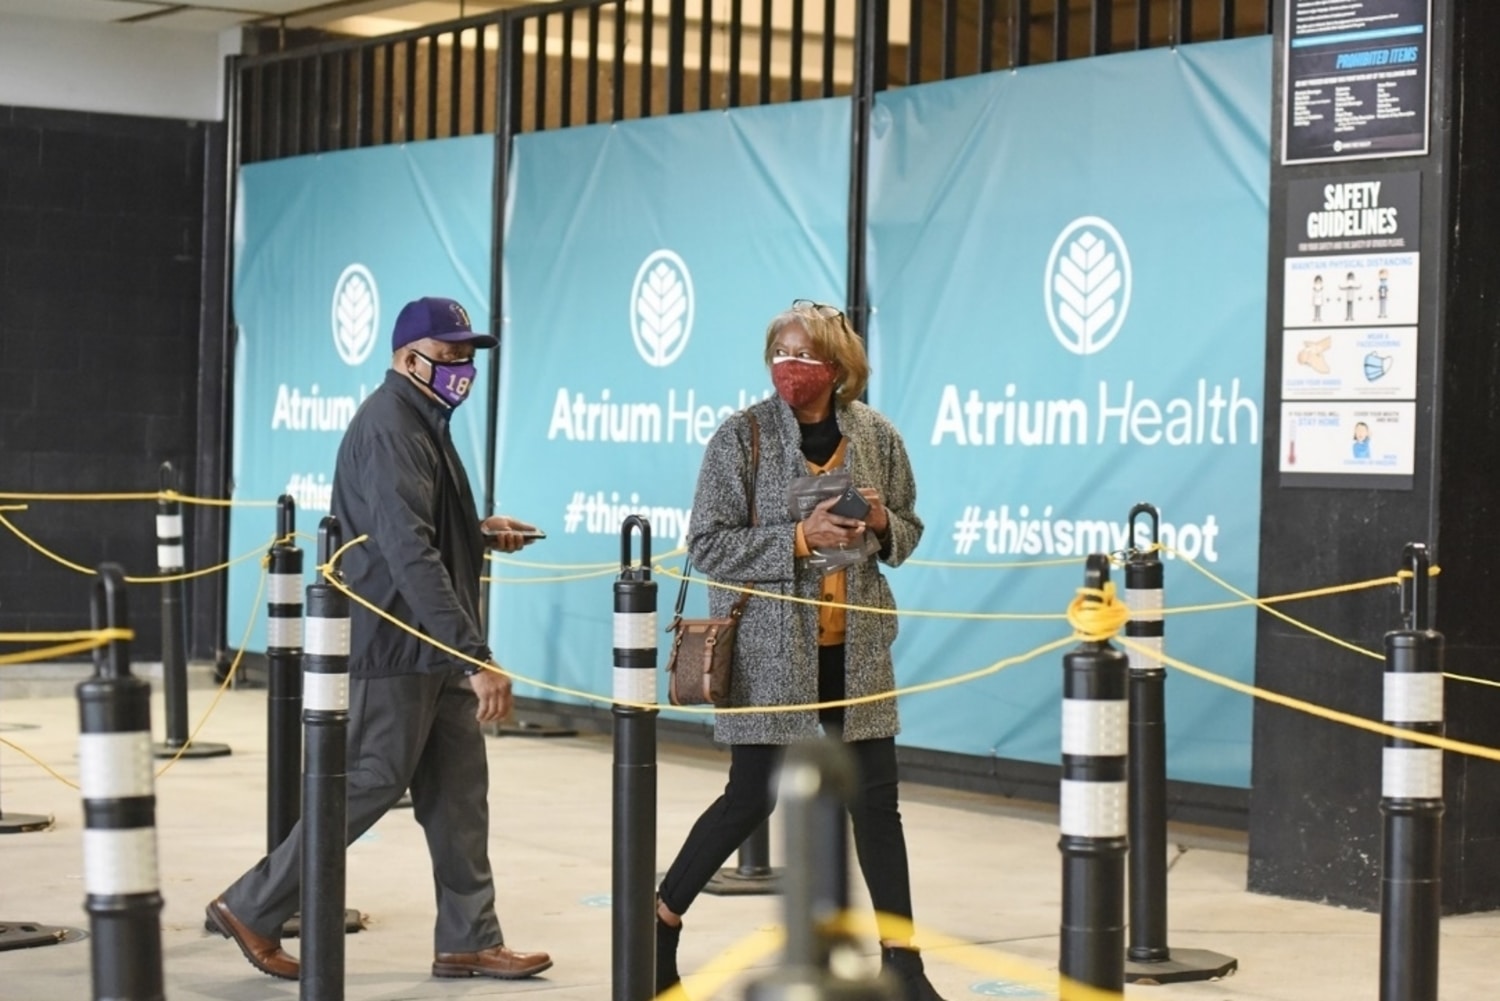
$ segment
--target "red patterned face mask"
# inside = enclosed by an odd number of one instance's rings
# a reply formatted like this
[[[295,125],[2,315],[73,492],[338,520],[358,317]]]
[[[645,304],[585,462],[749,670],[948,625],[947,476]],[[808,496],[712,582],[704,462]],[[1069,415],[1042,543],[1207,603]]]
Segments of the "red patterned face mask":
[[[836,377],[834,367],[828,363],[809,359],[788,356],[777,358],[773,361],[771,373],[773,384],[779,396],[794,408],[804,407],[816,400],[832,386]]]

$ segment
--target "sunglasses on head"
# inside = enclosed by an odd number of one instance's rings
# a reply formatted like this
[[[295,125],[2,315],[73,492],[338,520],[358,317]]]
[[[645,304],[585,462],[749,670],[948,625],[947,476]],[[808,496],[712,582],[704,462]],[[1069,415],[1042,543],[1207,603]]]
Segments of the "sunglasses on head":
[[[843,318],[844,314],[842,310],[835,306],[803,298],[793,300],[792,307],[794,311],[809,312],[824,318]]]

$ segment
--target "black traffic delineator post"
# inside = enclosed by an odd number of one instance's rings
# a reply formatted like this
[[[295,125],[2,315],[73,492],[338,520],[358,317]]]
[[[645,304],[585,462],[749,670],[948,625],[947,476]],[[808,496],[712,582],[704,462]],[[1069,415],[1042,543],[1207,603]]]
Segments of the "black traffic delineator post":
[[[1384,746],[1381,809],[1384,819],[1381,892],[1380,1001],[1437,1001],[1439,980],[1439,926],[1441,914],[1441,862],[1443,799],[1443,751],[1402,738],[1387,737]],[[1429,562],[1426,547],[1416,543],[1406,546],[1402,559],[1411,575],[1402,585],[1403,628],[1385,636],[1384,720],[1391,725],[1439,737],[1444,733],[1443,635],[1429,628]]]
[[[163,904],[159,889],[151,735],[149,682],[131,675],[129,642],[117,638],[95,652],[95,675],[76,686],[80,723],[79,772],[84,814],[85,911],[89,914],[93,998],[97,1001],[156,1001],[164,998],[160,917]],[[128,623],[124,573],[119,566],[108,562],[99,568],[93,591],[92,614],[94,628],[125,629]]]
[[[320,575],[307,589],[302,718],[305,731],[301,871],[301,971],[298,994],[301,1001],[340,1001],[344,998],[347,813],[347,737],[349,721],[349,681],[350,623],[348,598]],[[338,519],[327,515],[319,525],[318,565],[325,568],[342,543]]]
[[[1152,654],[1129,648],[1128,807],[1128,888],[1129,914],[1125,980],[1132,983],[1168,983],[1218,979],[1237,970],[1237,959],[1208,950],[1169,948],[1167,926],[1167,777],[1164,646],[1164,565],[1155,547],[1160,537],[1160,512],[1153,504],[1135,504],[1128,516],[1129,549],[1125,561],[1125,601],[1131,613],[1124,632],[1138,646],[1150,647]],[[1142,548],[1137,526],[1142,516],[1150,516],[1149,547]]]
[[[303,630],[303,551],[295,543],[295,504],[292,496],[283,494],[278,500],[277,537],[269,553],[267,641],[267,853],[271,852],[290,834],[301,814],[301,730]]]
[[[613,589],[613,689],[614,753],[612,827],[612,1001],[646,1001],[655,995],[655,930],[654,877],[657,803],[656,730],[657,710],[619,703],[655,704],[657,667],[657,584],[651,577],[650,522],[638,515],[629,515],[621,525],[621,568]],[[640,534],[640,563],[631,565],[631,537],[634,531]]]
[[[154,746],[153,754],[160,758],[201,758],[225,756],[231,753],[229,745],[189,739],[186,627],[184,608],[184,582],[180,579],[161,582],[161,647],[163,690],[166,720],[166,739]],[[158,500],[156,522],[158,570],[164,577],[181,574],[185,568],[184,523],[181,501],[164,495]],[[163,462],[160,468],[160,485],[163,492],[177,490],[176,474],[171,462]]]
[[[1064,670],[1061,739],[1062,771],[1060,786],[1060,850],[1062,857],[1062,912],[1059,973],[1063,976],[1059,995],[1066,1001],[1076,984],[1122,993],[1124,981],[1125,915],[1125,859],[1127,848],[1127,719],[1128,662],[1126,656],[1107,641],[1085,640],[1063,657]],[[1099,591],[1110,581],[1108,557],[1095,553],[1087,559],[1086,587]]]
[[[760,824],[739,848],[736,867],[724,867],[703,887],[706,893],[725,896],[774,894],[780,892],[781,874],[771,866],[770,855],[769,819]]]
[[[825,738],[789,746],[779,778],[779,802],[785,821],[787,861],[784,882],[785,944],[781,966],[747,986],[746,1001],[895,1001],[900,995],[895,979],[887,977],[853,979],[833,974],[834,956],[842,950],[856,951],[853,940],[835,925],[848,909],[848,878],[847,807],[856,793],[855,767],[849,751],[839,742]]]

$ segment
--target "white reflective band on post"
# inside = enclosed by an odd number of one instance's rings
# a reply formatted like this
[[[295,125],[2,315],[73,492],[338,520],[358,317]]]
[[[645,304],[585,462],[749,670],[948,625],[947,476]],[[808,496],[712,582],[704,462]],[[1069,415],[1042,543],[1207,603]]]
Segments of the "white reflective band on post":
[[[1148,653],[1130,647],[1124,648],[1129,660],[1131,669],[1139,671],[1152,671],[1164,669],[1161,658],[1164,647],[1164,637],[1153,637],[1133,636],[1129,638],[1131,644],[1146,647],[1152,652]]]
[[[1123,700],[1106,700],[1063,699],[1061,748],[1064,755],[1124,756],[1128,748],[1128,703]]]
[[[1440,672],[1406,673],[1386,672],[1384,678],[1383,720],[1394,723],[1421,722],[1442,722],[1444,718],[1444,678]]]
[[[656,687],[656,671],[652,669],[637,669],[615,668],[613,672],[613,699],[618,702],[654,704],[657,700]]]
[[[78,751],[80,792],[84,799],[107,799],[149,796],[153,794],[153,772],[150,734],[144,731],[80,734]]]
[[[1093,837],[1124,837],[1127,832],[1127,782],[1088,782],[1063,779],[1060,784],[1060,832],[1066,836]]]
[[[326,674],[303,672],[303,693],[302,706],[304,710],[325,711],[347,711],[349,704],[349,677],[346,673]]]
[[[185,548],[180,544],[175,545],[157,545],[157,556],[158,568],[164,570],[173,569],[171,570],[181,569],[185,563]]]
[[[156,531],[158,539],[181,539],[183,534],[183,518],[180,514],[166,515],[157,514],[156,519]]]
[[[282,605],[301,605],[303,601],[303,589],[301,576],[296,574],[274,574],[268,574],[267,594],[269,604]]]
[[[635,613],[615,612],[613,620],[613,648],[635,650],[656,648],[656,638],[657,616],[655,612],[639,612]]]
[[[1442,798],[1442,751],[1435,748],[1383,748],[1382,796],[1389,798],[1436,799]]]
[[[287,649],[301,647],[303,638],[302,619],[297,617],[267,617],[267,646]]]
[[[155,827],[142,828],[101,830],[86,829],[83,833],[86,893],[93,895],[135,894],[156,892],[159,888]]]
[[[350,649],[350,620],[346,618],[335,619],[310,617],[306,621],[306,630],[304,652],[311,655],[336,656],[348,656]]]
[[[1160,621],[1163,617],[1162,613],[1165,592],[1161,589],[1127,589],[1125,591],[1125,603],[1130,612],[1130,619],[1137,621]]]

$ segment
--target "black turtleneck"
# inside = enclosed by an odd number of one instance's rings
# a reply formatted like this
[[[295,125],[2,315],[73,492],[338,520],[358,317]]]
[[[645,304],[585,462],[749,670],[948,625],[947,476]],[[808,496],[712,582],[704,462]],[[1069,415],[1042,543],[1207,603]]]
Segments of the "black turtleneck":
[[[842,438],[837,422],[835,412],[831,409],[829,415],[824,419],[815,423],[799,423],[802,437],[802,451],[805,458],[816,466],[824,466],[833,456]]]

